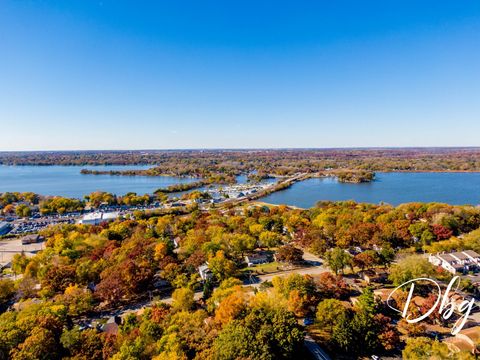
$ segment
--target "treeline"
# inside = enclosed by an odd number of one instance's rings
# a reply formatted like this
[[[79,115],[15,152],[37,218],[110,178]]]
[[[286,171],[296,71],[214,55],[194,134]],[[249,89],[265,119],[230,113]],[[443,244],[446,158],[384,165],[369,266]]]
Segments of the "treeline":
[[[66,214],[66,213],[83,211],[87,206],[91,208],[98,208],[105,205],[110,206],[116,205],[120,206],[124,205],[129,206],[149,205],[158,202],[163,202],[167,200],[167,196],[160,192],[153,195],[147,194],[142,195],[132,192],[119,196],[111,193],[98,191],[85,196],[84,199],[69,198],[60,196],[44,196],[33,193],[0,193],[0,213],[6,215],[11,215],[15,214],[20,217],[28,217],[37,212],[43,215],[58,214]]]
[[[255,182],[260,182],[263,180],[270,179],[273,177],[269,174],[264,172],[254,172],[256,173],[252,173],[248,174],[248,181]]]
[[[184,183],[174,184],[169,186],[165,188],[160,188],[154,191],[155,194],[160,193],[166,193],[164,194],[170,193],[181,192],[190,190],[205,186],[206,185],[210,183],[206,181],[196,181],[198,182]]]
[[[16,192],[7,192],[3,193],[0,193],[0,208],[16,203],[22,202],[26,202],[32,205],[38,204],[40,197],[39,195],[32,192],[22,192],[24,193]]]
[[[167,169],[163,167],[153,167],[145,170],[110,170],[112,171],[104,170],[100,171],[98,170],[82,169],[80,174],[89,175],[101,175],[124,176],[164,176],[187,177],[198,177],[204,179],[193,183],[185,184],[178,184],[170,186],[160,191],[165,193],[169,192],[186,191],[182,189],[188,190],[214,183],[219,184],[232,184],[236,183],[236,176],[241,173],[233,170],[227,173],[220,172],[216,172],[212,169],[188,169],[190,170],[184,169]]]
[[[402,171],[480,171],[480,148],[405,148],[403,149],[320,149],[304,150],[300,149],[286,150],[228,150],[142,151],[70,152],[42,152],[0,153],[0,164],[19,165],[152,165],[151,169],[146,170],[118,171],[107,172],[86,170],[85,173],[110,173],[114,175],[168,175],[197,177],[206,179],[214,175],[221,174],[231,176],[254,173],[284,176],[300,173],[314,173],[333,170]]]

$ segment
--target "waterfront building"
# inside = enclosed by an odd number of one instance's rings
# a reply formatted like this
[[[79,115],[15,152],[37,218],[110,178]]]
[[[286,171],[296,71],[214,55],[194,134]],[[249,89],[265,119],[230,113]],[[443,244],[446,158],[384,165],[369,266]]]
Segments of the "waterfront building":
[[[117,212],[94,212],[96,213],[91,213],[87,214],[80,220],[79,221],[80,224],[97,225],[104,222],[108,222],[113,221],[119,217],[119,213]]]

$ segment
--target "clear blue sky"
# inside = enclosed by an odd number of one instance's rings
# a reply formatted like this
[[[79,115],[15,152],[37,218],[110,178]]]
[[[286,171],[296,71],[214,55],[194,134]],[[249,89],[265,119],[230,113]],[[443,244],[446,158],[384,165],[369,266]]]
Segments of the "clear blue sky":
[[[243,0],[239,1],[177,1],[1,0],[0,8],[0,150],[202,148],[402,146],[480,146],[480,1],[473,1],[384,1],[280,1]]]

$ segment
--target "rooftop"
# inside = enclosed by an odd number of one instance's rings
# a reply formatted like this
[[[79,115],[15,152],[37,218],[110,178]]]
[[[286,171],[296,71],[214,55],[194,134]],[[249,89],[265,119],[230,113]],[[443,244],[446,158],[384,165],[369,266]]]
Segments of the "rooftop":
[[[116,219],[119,215],[119,213],[117,212],[93,212],[95,213],[90,213],[83,216],[83,220],[107,220]]]
[[[466,250],[464,251],[456,252],[439,254],[435,255],[439,258],[449,263],[458,262],[456,261],[463,260],[469,260],[473,258],[480,258],[479,254],[472,250]]]

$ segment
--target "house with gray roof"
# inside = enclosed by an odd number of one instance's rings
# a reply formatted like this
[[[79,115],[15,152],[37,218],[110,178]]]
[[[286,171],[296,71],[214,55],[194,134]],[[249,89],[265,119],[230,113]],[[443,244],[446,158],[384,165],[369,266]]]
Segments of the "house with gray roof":
[[[477,269],[480,265],[480,255],[472,250],[461,251],[448,253],[444,253],[430,254],[428,258],[429,262],[436,266],[439,266],[453,274],[460,273],[465,273],[469,271]]]

